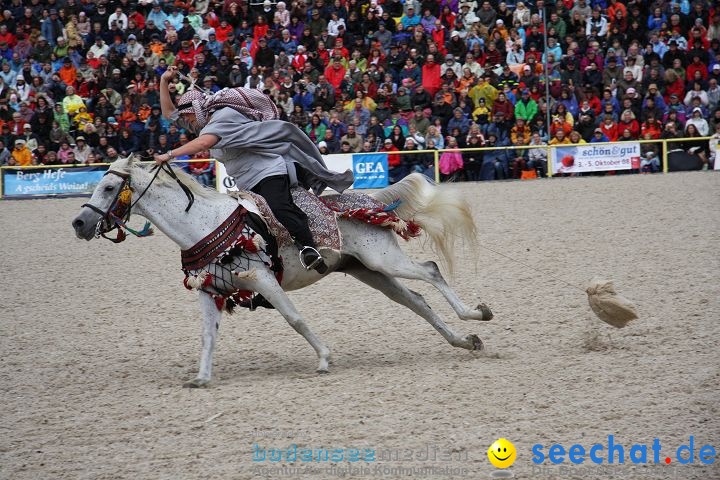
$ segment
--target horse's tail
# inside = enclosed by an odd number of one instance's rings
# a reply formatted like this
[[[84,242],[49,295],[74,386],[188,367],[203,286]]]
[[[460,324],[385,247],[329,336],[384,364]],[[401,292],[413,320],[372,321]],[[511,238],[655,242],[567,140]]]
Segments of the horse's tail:
[[[394,212],[401,218],[407,221],[411,220],[419,224],[429,238],[432,247],[442,258],[449,272],[453,271],[454,257],[454,245],[459,238],[472,247],[477,246],[477,228],[473,219],[470,207],[466,201],[462,199],[457,190],[447,185],[439,186],[432,183],[423,175],[416,172],[406,177],[400,182],[373,193],[372,197],[387,204],[392,203],[399,199],[400,203]]]

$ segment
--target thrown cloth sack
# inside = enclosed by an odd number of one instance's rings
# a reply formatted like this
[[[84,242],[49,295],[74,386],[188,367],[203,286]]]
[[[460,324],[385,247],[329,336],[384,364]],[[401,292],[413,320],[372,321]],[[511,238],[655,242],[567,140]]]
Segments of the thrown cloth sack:
[[[603,321],[617,328],[624,328],[629,322],[638,318],[636,307],[627,299],[617,294],[612,281],[594,279],[586,290],[588,297],[589,304],[594,313]]]

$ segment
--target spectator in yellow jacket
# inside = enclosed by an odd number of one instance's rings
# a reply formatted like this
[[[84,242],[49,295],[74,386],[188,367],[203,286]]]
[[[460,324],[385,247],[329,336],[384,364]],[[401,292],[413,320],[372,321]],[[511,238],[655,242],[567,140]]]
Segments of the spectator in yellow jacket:
[[[25,140],[21,139],[17,139],[15,142],[15,147],[11,154],[15,165],[22,166],[27,166],[32,165],[33,161],[32,155],[31,151],[27,148]]]

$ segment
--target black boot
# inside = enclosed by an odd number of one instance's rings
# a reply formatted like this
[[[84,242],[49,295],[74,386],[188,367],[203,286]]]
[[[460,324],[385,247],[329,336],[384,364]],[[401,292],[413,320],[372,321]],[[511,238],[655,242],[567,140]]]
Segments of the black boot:
[[[327,272],[328,268],[319,252],[313,246],[305,246],[300,249],[300,259],[303,266],[308,270],[315,269],[318,273],[323,274]]]
[[[260,294],[256,294],[249,299],[244,300],[237,304],[240,307],[247,308],[251,311],[255,311],[259,307],[263,307],[267,309],[274,309],[275,307],[266,299]]]

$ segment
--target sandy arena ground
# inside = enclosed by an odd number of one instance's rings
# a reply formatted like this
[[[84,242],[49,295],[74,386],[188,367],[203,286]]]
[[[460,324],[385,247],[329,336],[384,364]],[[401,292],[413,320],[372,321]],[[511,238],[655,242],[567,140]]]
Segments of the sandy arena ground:
[[[1,202],[2,274],[0,355],[1,406],[0,479],[174,479],[337,478],[339,468],[366,467],[371,472],[354,478],[492,478],[486,449],[500,436],[514,442],[518,452],[514,478],[553,478],[562,472],[546,459],[543,473],[531,461],[533,446],[606,444],[610,434],[625,447],[626,465],[608,465],[604,471],[582,470],[595,464],[572,465],[566,458],[564,478],[720,478],[720,464],[702,466],[697,451],[708,443],[720,450],[719,270],[720,174],[680,174],[461,185],[462,191],[472,203],[484,245],[546,270],[544,276],[484,250],[476,259],[462,262],[452,284],[466,302],[486,301],[496,314],[492,323],[461,322],[432,286],[408,281],[458,332],[479,334],[488,349],[480,355],[452,348],[424,320],[342,273],[291,296],[319,336],[334,349],[330,375],[315,374],[316,358],[310,346],[274,311],[243,312],[224,319],[215,358],[214,384],[206,390],[181,389],[182,382],[195,376],[199,352],[199,323],[195,295],[182,288],[178,248],[162,235],[114,245],[101,239],[87,243],[74,238],[70,223],[85,198]],[[614,279],[619,290],[638,304],[642,319],[619,331],[593,318],[583,293],[551,278],[552,274],[581,286],[596,274]],[[252,462],[253,442],[263,447],[373,448],[376,462]],[[660,463],[633,467],[626,455],[634,443],[651,445],[656,437],[661,443]],[[427,449],[453,453],[453,461],[402,460],[407,448],[416,454]],[[695,463],[680,466],[674,451],[694,436]],[[407,248],[416,259],[432,259],[414,243]],[[310,468],[300,475],[272,469],[282,466]],[[379,461],[381,451],[400,452],[400,459]],[[450,470],[402,472],[399,468],[430,467]]]

